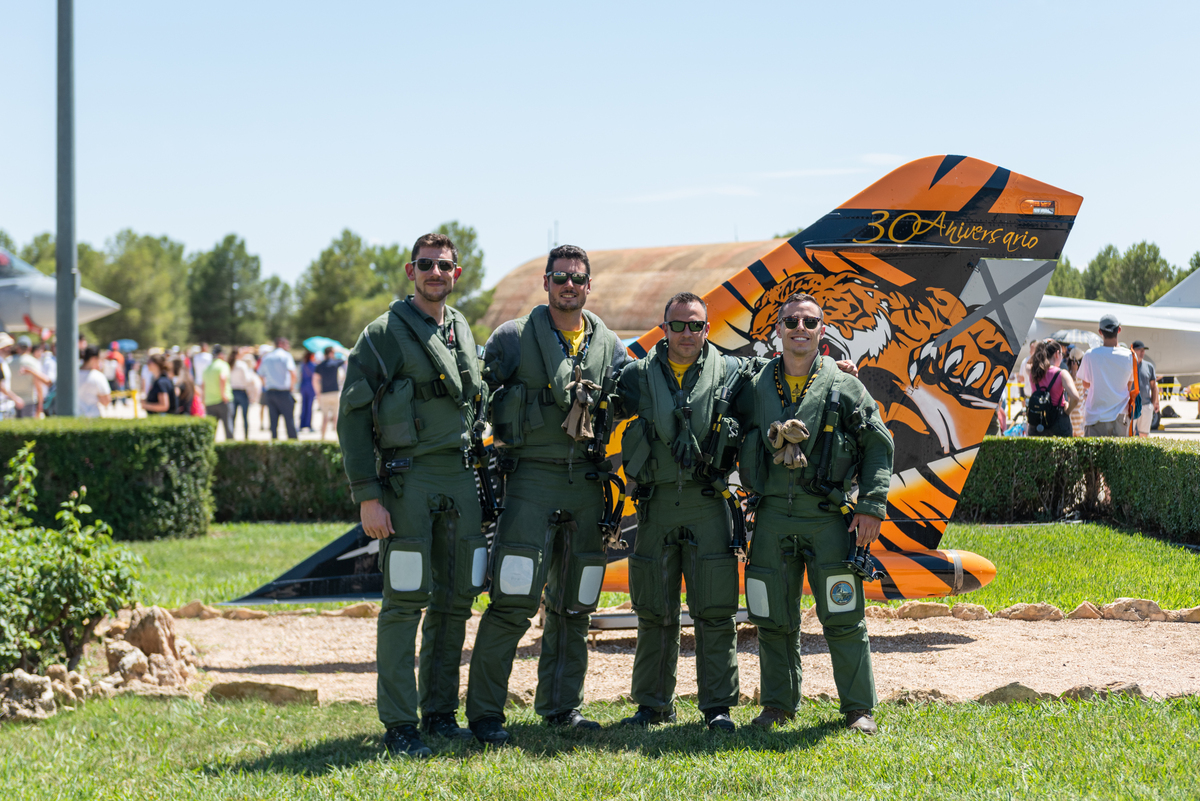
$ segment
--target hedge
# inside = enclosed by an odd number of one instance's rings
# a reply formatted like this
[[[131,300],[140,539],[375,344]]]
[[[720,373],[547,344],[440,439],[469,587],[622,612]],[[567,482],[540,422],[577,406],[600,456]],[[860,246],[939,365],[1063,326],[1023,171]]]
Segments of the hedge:
[[[1059,519],[1073,513],[1085,518],[1105,518],[1146,532],[1159,533],[1183,542],[1200,543],[1200,441],[1157,438],[1048,438],[1016,437],[984,439],[953,516],[958,520],[1004,522]]]
[[[216,520],[221,522],[244,521],[301,521],[358,520],[358,509],[351,499],[343,467],[340,446],[335,442],[289,441],[224,442],[216,446],[218,460],[213,486]]]
[[[87,486],[87,501],[97,517],[112,527],[114,540],[139,540],[167,536],[198,536],[206,534],[213,510],[211,487],[216,458],[214,445],[216,419],[168,416],[157,416],[138,420],[51,417],[43,420],[15,420],[0,424],[0,463],[7,463],[27,442],[35,441],[34,453],[38,472],[34,485],[38,494],[38,509],[29,515],[36,525],[53,527],[59,501],[81,486]]]

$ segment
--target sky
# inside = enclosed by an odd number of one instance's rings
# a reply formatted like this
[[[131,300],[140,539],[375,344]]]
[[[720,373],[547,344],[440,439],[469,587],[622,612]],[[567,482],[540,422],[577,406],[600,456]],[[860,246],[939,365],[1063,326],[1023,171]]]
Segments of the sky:
[[[1200,162],[1199,3],[671,3],[139,2],[76,2],[77,239],[100,246],[121,229],[171,237],[197,252],[236,232],[262,260],[263,272],[292,280],[346,227],[374,243],[408,243],[445,220],[476,227],[491,285],[514,267],[545,252],[557,224],[557,240],[591,250],[763,239],[812,222],[894,168],[918,157],[948,153],[974,156],[1085,197],[1065,253],[1080,268],[1105,245],[1151,240],[1178,266],[1200,249]],[[0,0],[0,224],[20,245],[55,226],[56,3]]]

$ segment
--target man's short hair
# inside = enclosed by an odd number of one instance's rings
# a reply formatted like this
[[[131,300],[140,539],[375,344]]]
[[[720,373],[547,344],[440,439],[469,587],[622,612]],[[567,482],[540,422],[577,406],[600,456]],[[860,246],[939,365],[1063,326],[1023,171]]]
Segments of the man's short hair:
[[[782,321],[784,314],[783,314],[785,307],[794,303],[810,302],[818,308],[819,312],[819,317],[823,322],[823,310],[820,304],[814,296],[806,293],[792,293],[779,307],[777,313],[777,324]]]
[[[590,275],[590,264],[587,253],[582,248],[572,245],[561,245],[550,251],[545,272],[547,274],[554,272],[553,263],[558,259],[575,259],[580,261],[584,264],[588,274]]]
[[[323,355],[327,358],[331,356],[334,352],[334,346],[328,346],[323,350]]]
[[[707,318],[707,305],[703,299],[694,293],[688,292],[680,292],[670,298],[667,303],[664,309],[664,321],[666,321],[667,316],[671,307],[676,304],[699,303],[704,308]]]
[[[214,357],[222,354],[223,350],[222,345],[218,344],[212,347],[212,354]]]
[[[98,358],[100,355],[100,350],[98,346],[90,345],[85,348],[82,354],[82,361],[84,363],[93,358]]]
[[[289,340],[285,337],[279,337],[275,339],[275,346],[278,348],[285,348],[290,344]]]
[[[428,233],[418,238],[414,244],[411,253],[411,258],[415,260],[417,258],[422,247],[429,247],[437,249],[447,248],[451,249],[453,256],[453,260],[457,265],[458,261],[458,251],[452,240],[447,235],[436,233]]]

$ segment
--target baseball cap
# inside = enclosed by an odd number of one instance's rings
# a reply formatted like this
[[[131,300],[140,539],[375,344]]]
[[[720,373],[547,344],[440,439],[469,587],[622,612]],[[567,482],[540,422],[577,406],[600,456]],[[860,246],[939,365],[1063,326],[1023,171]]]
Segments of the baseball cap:
[[[1072,360],[1077,361],[1081,361],[1083,357],[1083,352],[1080,348],[1076,347],[1072,347],[1070,350],[1069,357]]]
[[[1100,318],[1099,325],[1100,330],[1110,333],[1114,333],[1121,327],[1115,315],[1109,314],[1105,314]]]
[[[32,347],[32,342],[31,338],[25,335],[19,336],[16,341],[16,345],[27,348]]]
[[[1148,349],[1146,345],[1140,340],[1135,340],[1132,344],[1132,349]]]
[[[6,332],[0,331],[0,348],[4,348],[12,346],[14,342],[13,338]]]

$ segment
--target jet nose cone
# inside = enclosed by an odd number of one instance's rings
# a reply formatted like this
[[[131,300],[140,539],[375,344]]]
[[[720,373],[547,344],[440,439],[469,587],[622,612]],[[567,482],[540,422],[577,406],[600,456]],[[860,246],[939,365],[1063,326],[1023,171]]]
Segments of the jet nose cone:
[[[93,321],[120,310],[122,306],[108,298],[88,289],[81,289],[78,296],[78,322],[82,324]]]

